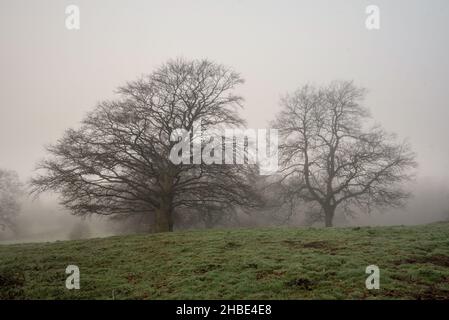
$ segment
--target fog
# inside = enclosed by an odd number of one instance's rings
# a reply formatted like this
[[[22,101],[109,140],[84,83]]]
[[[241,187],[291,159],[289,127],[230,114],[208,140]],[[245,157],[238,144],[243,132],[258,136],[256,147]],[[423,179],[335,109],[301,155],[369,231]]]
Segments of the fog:
[[[153,70],[168,59],[177,57],[204,58],[231,66],[246,80],[239,93],[245,98],[243,114],[250,128],[266,128],[279,110],[279,97],[306,83],[324,84],[336,79],[353,80],[355,84],[367,88],[369,93],[365,102],[375,120],[387,129],[410,141],[419,163],[415,180],[410,185],[413,195],[406,207],[339,221],[338,225],[382,225],[431,223],[449,218],[449,127],[446,122],[449,117],[449,41],[449,3],[445,0],[416,1],[404,0],[374,1],[380,8],[381,30],[367,30],[365,26],[365,9],[372,1],[347,0],[329,1],[236,1],[120,1],[0,0],[0,168],[17,171],[24,184],[33,176],[36,163],[45,156],[44,146],[56,142],[67,128],[78,126],[83,116],[101,100],[113,98],[117,87]],[[83,220],[73,216],[59,205],[55,194],[46,194],[35,200],[25,197],[19,219],[19,230],[15,241],[48,241],[111,235],[118,232],[118,225],[98,216]],[[65,6],[76,3],[80,9],[81,30],[67,30],[65,26]],[[263,216],[241,216],[242,226],[269,224]],[[297,216],[289,224],[298,225],[303,223],[302,216]],[[89,230],[76,232],[76,228]]]

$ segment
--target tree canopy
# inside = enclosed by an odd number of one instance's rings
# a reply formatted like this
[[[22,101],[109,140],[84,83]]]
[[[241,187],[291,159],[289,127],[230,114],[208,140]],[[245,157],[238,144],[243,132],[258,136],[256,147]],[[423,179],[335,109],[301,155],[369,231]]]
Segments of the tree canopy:
[[[61,195],[61,203],[77,215],[99,214],[104,215],[126,215],[145,212],[154,216],[154,231],[172,231],[174,212],[180,213],[184,209],[199,209],[205,205],[227,207],[251,205],[253,200],[250,182],[247,178],[251,173],[250,168],[241,165],[199,164],[173,163],[170,159],[170,152],[177,141],[170,139],[175,130],[182,129],[192,132],[196,122],[200,121],[203,131],[219,126],[240,127],[245,124],[238,114],[238,110],[242,105],[243,98],[233,92],[243,81],[239,74],[227,67],[205,60],[188,60],[179,59],[169,61],[150,74],[130,83],[118,89],[119,99],[102,102],[83,119],[80,129],[69,129],[57,143],[48,147],[49,157],[41,162],[38,168],[41,173],[32,180],[35,192],[50,190],[58,191]]]
[[[366,91],[347,81],[336,81],[327,86],[317,87],[307,85],[284,97],[281,103],[283,108],[273,125],[279,130],[282,141],[279,152],[282,164],[280,183],[291,186],[289,194],[310,203],[314,203],[318,206],[320,215],[325,221],[326,226],[331,226],[336,209],[341,208],[347,212],[355,206],[367,209],[380,206],[400,206],[409,195],[402,187],[401,183],[411,178],[411,169],[416,166],[415,156],[406,140],[399,143],[394,135],[388,133],[378,125],[368,126],[369,112],[362,104]]]

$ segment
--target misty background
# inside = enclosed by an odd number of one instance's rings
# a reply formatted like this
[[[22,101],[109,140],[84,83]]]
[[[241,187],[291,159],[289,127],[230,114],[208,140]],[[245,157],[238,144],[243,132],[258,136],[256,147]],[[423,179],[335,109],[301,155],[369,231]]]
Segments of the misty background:
[[[355,219],[341,220],[339,224],[367,225],[418,224],[449,219],[449,127],[446,122],[449,117],[449,44],[447,40],[449,27],[449,2],[444,0],[416,1],[403,0],[383,1],[336,0],[330,1],[192,1],[76,1],[44,0],[38,1],[0,0],[0,168],[17,171],[22,182],[26,183],[32,175],[36,162],[45,157],[44,146],[57,141],[68,127],[77,127],[81,119],[99,101],[112,98],[117,87],[155,69],[170,57],[205,58],[233,67],[246,81],[238,92],[246,99],[241,113],[251,128],[265,128],[279,110],[279,97],[307,83],[322,84],[337,79],[351,80],[369,90],[365,104],[371,111],[373,118],[386,129],[410,140],[419,164],[416,178],[410,187],[414,194],[407,207],[369,216],[360,215]],[[57,194],[45,194],[35,200],[24,196],[19,221],[19,241],[53,240],[114,234],[123,230],[106,218],[92,217],[87,222],[72,216],[57,204]],[[65,7],[71,3],[80,7],[81,30],[67,30],[65,26]],[[380,7],[380,30],[366,30],[366,7],[372,3]],[[269,223],[256,215],[242,222],[242,226]],[[290,222],[301,224],[301,216]]]

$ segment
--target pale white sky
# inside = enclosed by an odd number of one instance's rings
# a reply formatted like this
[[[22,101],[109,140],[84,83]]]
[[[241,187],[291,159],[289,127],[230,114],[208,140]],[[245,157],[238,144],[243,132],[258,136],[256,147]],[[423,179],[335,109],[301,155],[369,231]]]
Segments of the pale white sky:
[[[449,170],[449,0],[416,1],[406,0],[371,1],[351,0],[312,1],[202,0],[162,1],[62,0],[0,0],[0,167],[16,170],[24,180],[30,177],[36,162],[44,156],[43,146],[56,141],[66,128],[76,126],[88,110],[101,100],[111,98],[116,87],[151,70],[168,59],[182,56],[186,58],[207,58],[234,67],[247,81],[239,90],[246,100],[243,114],[251,127],[266,127],[277,111],[279,96],[308,82],[320,84],[336,79],[353,79],[355,83],[370,89],[366,104],[370,108],[375,119],[388,129],[409,138],[418,155],[421,176],[449,176]],[[71,32],[65,28],[65,8],[69,3],[80,6],[81,30]],[[365,27],[365,9],[370,3],[380,6],[381,30],[369,32]]]

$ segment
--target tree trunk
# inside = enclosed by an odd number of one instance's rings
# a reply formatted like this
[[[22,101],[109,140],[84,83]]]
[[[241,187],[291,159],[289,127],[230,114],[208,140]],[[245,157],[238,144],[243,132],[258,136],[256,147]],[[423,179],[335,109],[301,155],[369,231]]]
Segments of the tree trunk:
[[[161,186],[161,196],[159,204],[159,208],[156,210],[155,221],[155,232],[169,232],[173,231],[173,192],[172,194],[173,179],[168,172],[161,176],[160,182]]]
[[[326,207],[328,208],[324,208],[325,216],[325,227],[332,227],[333,225],[333,219],[335,211],[335,208],[331,207]]]
[[[155,231],[156,233],[161,232],[169,232],[173,231],[172,205],[170,199],[165,198],[167,199],[162,199],[160,203],[160,207],[156,210],[155,221]]]

